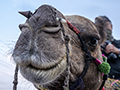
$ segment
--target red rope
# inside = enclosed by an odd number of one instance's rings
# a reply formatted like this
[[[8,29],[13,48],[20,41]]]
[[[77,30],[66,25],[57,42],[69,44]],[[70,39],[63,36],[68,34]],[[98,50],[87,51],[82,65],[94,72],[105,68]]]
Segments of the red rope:
[[[69,28],[73,30],[76,34],[81,33],[78,29],[69,22],[66,20],[69,27]]]

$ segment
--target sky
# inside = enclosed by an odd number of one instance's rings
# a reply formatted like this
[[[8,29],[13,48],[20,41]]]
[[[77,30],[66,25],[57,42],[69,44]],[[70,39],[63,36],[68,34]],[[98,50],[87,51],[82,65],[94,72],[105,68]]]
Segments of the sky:
[[[52,5],[53,6],[65,15],[78,15],[83,16],[93,21],[94,22],[95,17],[102,15],[105,15],[109,17],[112,22],[113,26],[113,35],[116,39],[120,39],[120,30],[119,32],[120,26],[120,16],[120,0],[1,0],[0,3],[0,12],[1,10],[0,17],[0,65],[1,63],[0,68],[0,90],[12,90],[12,84],[14,69],[15,66],[13,61],[11,60],[10,59],[10,54],[12,51],[14,47],[14,45],[18,38],[20,34],[20,29],[19,31],[18,25],[24,23],[26,19],[26,18],[19,14],[18,11],[30,11],[34,12],[38,7],[44,4]],[[26,87],[23,83],[20,84],[24,86],[20,86],[18,90],[24,90],[22,89]],[[7,89],[5,85],[10,86]],[[19,81],[22,82],[23,78]],[[36,90],[34,89],[29,89],[32,90]],[[21,77],[20,75],[19,77]],[[25,82],[27,82],[26,80]],[[31,85],[27,85],[29,86]],[[32,87],[28,87],[30,88]],[[26,89],[27,90],[28,88]]]

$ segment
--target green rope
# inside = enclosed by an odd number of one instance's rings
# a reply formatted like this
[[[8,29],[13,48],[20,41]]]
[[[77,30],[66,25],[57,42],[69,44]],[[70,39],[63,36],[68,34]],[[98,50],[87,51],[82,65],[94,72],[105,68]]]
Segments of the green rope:
[[[107,57],[103,56],[103,61],[99,66],[98,64],[98,69],[103,73],[107,75],[110,71],[110,67],[111,68],[109,64],[108,62],[107,64]]]

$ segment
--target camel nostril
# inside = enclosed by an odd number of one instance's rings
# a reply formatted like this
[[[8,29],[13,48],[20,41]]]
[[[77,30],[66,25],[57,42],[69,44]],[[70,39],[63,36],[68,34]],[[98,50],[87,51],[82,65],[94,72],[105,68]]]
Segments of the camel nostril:
[[[54,24],[56,25],[45,25],[45,27],[58,27],[58,25]]]
[[[52,25],[52,27],[58,27],[58,25]]]
[[[47,25],[43,25],[45,26],[41,29],[45,32],[50,33],[56,33],[61,30],[60,25],[56,24],[51,24],[53,25],[48,24]]]
[[[29,54],[32,55],[34,51],[32,47],[29,51]]]

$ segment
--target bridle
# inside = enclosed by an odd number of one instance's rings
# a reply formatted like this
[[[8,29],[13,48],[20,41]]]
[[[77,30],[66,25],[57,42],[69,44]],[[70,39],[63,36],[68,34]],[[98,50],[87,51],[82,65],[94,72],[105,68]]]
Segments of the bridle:
[[[81,32],[74,26],[68,21],[66,20],[67,23],[69,27],[72,31],[76,33],[82,45],[82,47],[81,45],[82,49],[85,53],[84,57],[85,55],[85,65],[83,70],[79,77],[75,82],[69,89],[70,90],[76,90],[79,86],[80,90],[82,90],[85,86],[83,80],[84,77],[89,67],[91,61],[94,61],[95,64],[98,65],[101,63],[99,60],[92,56],[91,55],[90,51],[88,50],[87,46],[84,41],[81,35]],[[105,82],[107,79],[107,75],[105,74],[103,74],[103,81],[99,89],[100,90],[102,90],[103,86],[104,86]],[[104,58],[107,57],[102,54],[102,55]]]
[[[85,86],[83,80],[84,77],[89,67],[91,61],[93,61],[97,64],[98,62],[99,64],[98,59],[94,58],[96,57],[91,56],[91,54],[87,47],[87,46],[84,41],[81,35],[81,32],[74,26],[68,21],[66,20],[67,23],[69,27],[72,31],[76,33],[82,45],[82,47],[81,45],[82,49],[85,53],[85,65],[83,70],[79,77],[75,82],[69,89],[70,90],[76,90],[79,86],[80,90],[82,90]],[[104,86],[105,82],[107,79],[107,75],[103,75],[103,81],[99,89],[100,90],[102,90],[103,86]],[[102,56],[104,56],[103,54]]]
[[[83,70],[79,77],[72,86],[69,87],[69,89],[70,90],[76,90],[79,86],[80,88],[80,90],[82,90],[85,86],[83,80],[84,77],[89,67],[90,63],[92,60],[96,60],[97,59],[92,56],[91,55],[91,54],[86,45],[81,35],[81,32],[74,26],[68,21],[66,20],[67,23],[70,29],[75,33],[76,33],[81,43],[82,50],[85,52],[84,59],[85,57],[85,65]],[[69,51],[68,44],[66,44],[67,51]],[[68,65],[69,67],[70,65],[69,66],[70,60],[66,60],[69,62]],[[66,56],[69,56],[69,52],[67,52],[68,55]],[[66,42],[68,43],[68,39]],[[66,36],[65,33],[64,36]],[[66,58],[69,59],[69,57]],[[67,90],[68,90],[68,89],[64,89]]]

